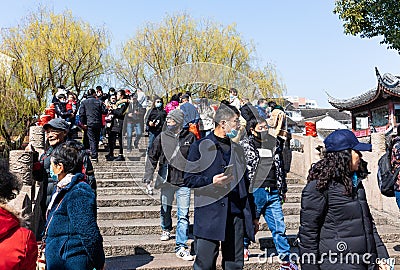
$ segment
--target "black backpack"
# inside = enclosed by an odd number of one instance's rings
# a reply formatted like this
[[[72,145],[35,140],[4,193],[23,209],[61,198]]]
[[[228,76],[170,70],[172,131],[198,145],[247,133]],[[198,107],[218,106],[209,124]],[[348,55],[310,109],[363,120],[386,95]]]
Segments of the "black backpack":
[[[385,154],[381,156],[378,162],[378,166],[377,179],[379,188],[382,194],[387,197],[395,197],[394,188],[400,169],[400,167],[396,169],[396,170],[393,174],[392,169],[391,163],[390,161],[391,153],[390,149],[388,150],[387,150]]]

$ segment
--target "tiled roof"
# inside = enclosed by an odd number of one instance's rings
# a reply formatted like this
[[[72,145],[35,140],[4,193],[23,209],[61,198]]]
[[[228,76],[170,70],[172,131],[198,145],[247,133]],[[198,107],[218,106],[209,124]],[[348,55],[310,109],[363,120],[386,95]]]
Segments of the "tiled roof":
[[[302,117],[306,119],[311,118],[328,115],[334,119],[339,121],[342,120],[351,120],[351,115],[345,112],[342,112],[337,109],[323,109],[317,108],[315,109],[302,109],[300,110],[301,114]]]
[[[358,96],[347,99],[338,99],[331,96],[327,93],[328,97],[328,101],[332,106],[341,110],[350,110],[359,107],[363,106],[372,102],[378,98],[385,93],[389,95],[400,97],[400,77],[387,73],[381,76],[377,68],[375,68],[378,82],[378,86],[377,87],[366,92]]]

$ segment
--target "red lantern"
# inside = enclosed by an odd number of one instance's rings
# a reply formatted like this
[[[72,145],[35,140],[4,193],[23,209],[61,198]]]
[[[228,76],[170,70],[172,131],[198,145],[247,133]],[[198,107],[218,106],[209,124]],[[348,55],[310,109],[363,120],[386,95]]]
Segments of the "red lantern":
[[[315,122],[307,121],[306,123],[305,121],[305,126],[306,134],[304,135],[309,136],[316,137],[317,135],[316,128],[316,124]]]

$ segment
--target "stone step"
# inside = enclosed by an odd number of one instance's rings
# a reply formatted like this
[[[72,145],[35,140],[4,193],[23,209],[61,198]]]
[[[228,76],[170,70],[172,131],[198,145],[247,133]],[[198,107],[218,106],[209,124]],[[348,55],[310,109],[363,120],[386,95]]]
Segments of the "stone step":
[[[103,172],[105,171],[101,172],[96,172],[95,175],[96,179],[112,179],[131,178],[142,178],[144,174],[144,171],[141,172],[137,171],[131,171],[117,172],[109,171]]]
[[[162,254],[155,254],[133,255],[121,257],[106,258],[106,270],[131,270],[135,269],[140,270],[154,270],[158,269],[171,270],[189,270],[193,269],[193,261],[184,261],[176,257],[174,253],[166,253]],[[244,263],[244,270],[260,269],[267,270],[275,270],[279,268],[280,264],[277,257],[271,257],[269,262],[264,262],[263,258],[259,259],[258,255],[263,255],[262,251],[255,249],[250,249],[251,255],[248,261]],[[221,253],[217,260],[217,269],[221,270]]]
[[[382,240],[385,244],[394,243],[399,243],[400,235],[400,228],[395,226],[383,224],[382,225],[378,225],[377,228],[379,234]],[[400,244],[398,247],[398,251],[400,252]]]
[[[95,164],[93,165],[104,165],[114,163],[119,163],[123,164],[129,162],[139,162],[139,161],[144,163],[146,161],[146,157],[144,156],[126,156],[124,153],[125,161],[107,161],[104,155],[99,155],[99,160],[98,162],[94,162]],[[118,155],[118,154],[114,156],[117,157]]]
[[[115,195],[97,196],[97,203],[98,207],[109,207],[116,206],[120,207],[125,206],[132,206],[155,205],[161,205],[160,198],[158,192],[153,195]],[[286,203],[300,203],[301,198],[301,194],[297,193],[289,194],[286,198]],[[194,202],[194,196],[192,191],[191,196],[191,202]]]
[[[154,206],[161,205],[159,196],[155,195],[109,195],[107,196],[101,196],[97,197],[97,203],[98,207],[111,207],[118,206],[116,207],[133,206],[148,206],[152,205]]]
[[[98,188],[107,187],[117,187],[121,188],[128,187],[136,187],[143,186],[142,177],[143,176],[137,176],[125,178],[114,178],[116,179],[108,178],[100,178],[96,173],[96,178],[97,186]]]
[[[145,170],[145,166],[141,164],[136,164],[131,166],[121,165],[112,165],[116,163],[117,162],[112,162],[114,163],[109,165],[103,166],[98,166],[94,167],[95,176],[97,173],[108,172],[112,171],[113,172],[142,172],[142,174]]]
[[[119,207],[99,207],[97,215],[98,220],[124,220],[146,218],[160,218],[160,206],[158,205],[156,206],[141,206]],[[283,212],[285,216],[294,215],[298,215],[300,212],[300,203],[285,203],[283,206]],[[173,216],[176,217],[176,207],[173,207],[172,212]],[[193,215],[192,208],[188,215]]]
[[[146,191],[145,187],[141,180],[141,179],[137,180],[136,181],[136,185],[132,187],[133,186],[126,186],[122,188],[120,187],[98,187],[97,192],[97,194],[99,197],[107,195],[143,195],[147,194]],[[296,195],[301,193],[303,186],[299,185],[289,185],[288,190],[290,191],[286,194],[288,198],[294,196],[300,197],[299,196],[301,195]],[[154,190],[154,194],[158,194],[159,192],[158,190]],[[298,199],[298,202],[300,202],[300,199]],[[101,180],[104,181],[109,181],[107,180]]]
[[[159,235],[150,235],[148,240],[158,241],[157,245],[148,244],[146,240],[140,239],[137,237],[104,237],[104,248],[106,255],[106,269],[112,269],[114,270],[123,269],[192,269],[193,261],[187,262],[177,258],[174,253],[174,249],[175,243],[173,239],[164,242],[159,240]],[[276,256],[277,252],[274,248],[261,249],[257,248],[250,248],[250,260],[245,263],[244,269],[277,269],[280,265]],[[398,244],[388,244],[387,248],[389,252],[389,257],[396,260],[395,270],[400,270],[400,251]],[[297,247],[291,247],[291,253],[290,258],[296,260],[300,259]],[[217,260],[217,269],[221,269],[221,253]],[[118,246],[112,247],[107,244],[116,242],[120,244]],[[193,240],[189,240],[188,244],[192,245]],[[136,244],[129,244],[131,243],[138,243]]]
[[[145,195],[147,194],[144,186],[135,186],[131,187],[101,187],[97,188],[97,196],[102,197],[100,196],[117,195]]]
[[[143,235],[125,235],[107,236],[103,236],[103,244],[105,255],[109,257],[133,255],[144,254],[150,254],[175,253],[175,239],[173,238],[168,241],[160,241],[160,234],[148,234],[144,237]],[[188,246],[190,246],[194,239],[189,239]]]

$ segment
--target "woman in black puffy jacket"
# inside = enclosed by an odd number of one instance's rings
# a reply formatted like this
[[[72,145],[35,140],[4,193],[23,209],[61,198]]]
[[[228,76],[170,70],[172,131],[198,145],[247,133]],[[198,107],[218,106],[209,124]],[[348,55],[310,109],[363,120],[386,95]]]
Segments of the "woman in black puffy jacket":
[[[352,132],[348,130],[336,130],[327,137],[324,142],[326,151],[323,158],[312,166],[307,179],[308,183],[302,192],[299,235],[300,261],[302,270],[321,269],[366,270],[379,269],[379,258],[388,258],[388,253],[378,234],[368,205],[364,188],[361,180],[367,176],[368,172],[366,167],[367,163],[362,158],[361,151],[371,151],[371,144],[360,143]]]

